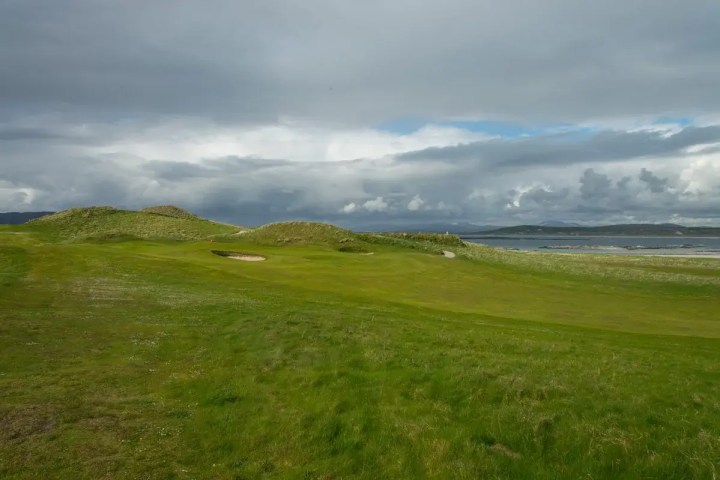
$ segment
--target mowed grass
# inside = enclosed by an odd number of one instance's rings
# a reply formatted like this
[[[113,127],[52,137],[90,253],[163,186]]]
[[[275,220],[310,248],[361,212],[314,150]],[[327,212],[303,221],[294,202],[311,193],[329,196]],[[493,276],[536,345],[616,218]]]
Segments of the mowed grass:
[[[202,479],[283,478],[318,479],[365,478],[712,479],[720,471],[720,261],[510,254],[480,247],[458,247],[458,259],[384,244],[372,244],[373,255],[340,252],[329,246],[259,244],[250,238],[222,244],[223,249],[267,256],[265,262],[247,263],[210,254],[219,243],[112,242],[46,243],[25,226],[0,230],[0,478],[133,478]]]

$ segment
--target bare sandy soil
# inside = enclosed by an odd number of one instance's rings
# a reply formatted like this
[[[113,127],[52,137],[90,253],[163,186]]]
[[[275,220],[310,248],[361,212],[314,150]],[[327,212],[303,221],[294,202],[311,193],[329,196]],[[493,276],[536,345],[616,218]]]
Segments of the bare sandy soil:
[[[253,262],[262,261],[266,260],[266,258],[261,256],[255,255],[243,255],[240,254],[236,255],[227,255],[226,258],[228,258],[242,261]]]

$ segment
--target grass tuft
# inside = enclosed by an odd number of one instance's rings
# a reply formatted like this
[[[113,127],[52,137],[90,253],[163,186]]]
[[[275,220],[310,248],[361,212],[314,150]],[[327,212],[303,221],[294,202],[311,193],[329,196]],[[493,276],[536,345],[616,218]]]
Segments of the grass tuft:
[[[143,208],[141,212],[151,213],[175,218],[186,219],[198,219],[199,217],[191,213],[186,210],[180,208],[173,205],[163,205],[161,206],[155,206]]]

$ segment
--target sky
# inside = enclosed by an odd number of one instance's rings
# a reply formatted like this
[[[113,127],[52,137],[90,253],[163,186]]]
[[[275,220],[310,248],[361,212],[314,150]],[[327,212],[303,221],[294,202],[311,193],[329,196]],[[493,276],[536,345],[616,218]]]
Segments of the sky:
[[[401,226],[469,222],[488,226],[561,221],[587,224],[657,222],[720,226],[720,3],[715,0],[606,0],[598,3],[569,0],[447,0],[443,1],[241,0],[0,0],[0,211],[32,211],[98,205],[135,209],[158,204],[174,204],[210,218],[248,226],[291,219],[326,221],[350,227],[373,225]]]

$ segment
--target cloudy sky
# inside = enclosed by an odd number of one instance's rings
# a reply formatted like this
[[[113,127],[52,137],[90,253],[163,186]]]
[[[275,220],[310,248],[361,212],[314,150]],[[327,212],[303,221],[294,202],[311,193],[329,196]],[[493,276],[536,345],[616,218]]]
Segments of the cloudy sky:
[[[503,225],[554,220],[585,223],[656,222],[720,225],[720,3],[715,0],[609,0],[590,2],[571,0],[448,0],[440,1],[244,0],[0,0],[0,211],[56,210],[74,206],[107,205],[130,208],[172,203],[216,219],[249,225],[287,219],[325,220],[348,226],[468,222]]]

